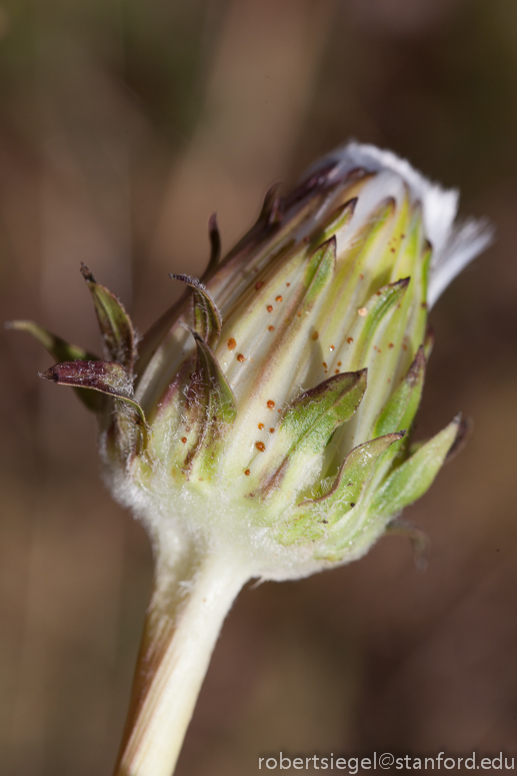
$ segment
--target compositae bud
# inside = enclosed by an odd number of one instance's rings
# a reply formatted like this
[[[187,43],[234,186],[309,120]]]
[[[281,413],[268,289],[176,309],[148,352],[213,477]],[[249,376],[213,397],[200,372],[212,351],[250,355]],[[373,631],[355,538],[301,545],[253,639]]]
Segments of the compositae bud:
[[[59,361],[42,376],[77,389],[81,398],[99,414],[106,479],[116,498],[133,509],[150,531],[156,555],[156,586],[148,617],[129,721],[119,762],[120,774],[170,774],[220,625],[236,593],[248,578],[291,579],[363,556],[405,507],[426,492],[456,441],[462,427],[457,417],[431,440],[413,447],[410,433],[421,396],[431,339],[427,332],[427,310],[453,276],[488,243],[489,233],[472,222],[455,229],[457,193],[441,191],[392,154],[352,144],[319,162],[286,198],[270,190],[257,223],[220,264],[216,218],[210,219],[211,259],[202,281],[186,275],[170,276],[185,286],[185,296],[154,325],[137,346],[133,326],[121,303],[83,267],[104,340],[107,361],[67,344],[31,322],[16,323],[36,335]]]

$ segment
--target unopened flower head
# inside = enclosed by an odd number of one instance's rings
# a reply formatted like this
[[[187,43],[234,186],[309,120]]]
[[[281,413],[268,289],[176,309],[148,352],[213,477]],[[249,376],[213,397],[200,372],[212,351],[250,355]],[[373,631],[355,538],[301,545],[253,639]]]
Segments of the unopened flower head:
[[[106,478],[117,498],[134,509],[149,529],[159,555],[173,560],[183,546],[197,543],[231,558],[253,576],[275,579],[293,578],[362,556],[404,508],[427,490],[457,439],[461,424],[456,418],[428,442],[413,447],[410,433],[422,392],[431,339],[427,329],[427,310],[450,280],[490,240],[487,232],[471,221],[458,230],[453,224],[457,206],[457,193],[441,191],[392,154],[352,144],[320,161],[285,198],[269,192],[257,223],[221,263],[216,219],[211,219],[212,256],[203,279],[174,274],[172,278],[185,286],[185,296],[150,329],[137,346],[133,326],[121,303],[83,267],[104,339],[107,360],[98,359],[29,322],[15,324],[33,332],[59,361],[43,376],[74,388],[99,415]]]

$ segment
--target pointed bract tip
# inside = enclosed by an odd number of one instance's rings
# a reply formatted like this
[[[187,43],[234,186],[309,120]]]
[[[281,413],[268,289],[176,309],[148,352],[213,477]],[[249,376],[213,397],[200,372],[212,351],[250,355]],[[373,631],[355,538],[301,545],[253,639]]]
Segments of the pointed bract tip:
[[[80,271],[83,277],[87,282],[96,283],[96,280],[93,274],[87,265],[83,262],[81,262],[80,267]]]
[[[452,423],[457,425],[457,430],[455,439],[449,450],[445,459],[445,463],[447,463],[463,450],[473,430],[473,421],[469,418],[463,418],[461,412],[455,416]]]
[[[407,375],[407,382],[412,387],[417,384],[427,363],[426,352],[424,345],[420,345],[416,353]]]
[[[356,196],[351,199],[347,202],[345,204],[343,208],[345,210],[351,214],[349,215],[353,215],[356,209],[358,202],[358,197]]]
[[[281,223],[284,215],[285,209],[285,201],[284,197],[277,197],[273,202],[267,221],[268,226],[272,226]]]
[[[393,282],[393,287],[397,287],[405,289],[409,284],[411,280],[411,277],[407,277],[400,279],[394,283]]]
[[[377,209],[378,212],[386,211],[390,213],[396,212],[397,204],[397,199],[393,196],[389,195],[384,198],[380,203]]]
[[[434,346],[435,342],[435,333],[434,329],[431,324],[427,323],[427,328],[425,334],[423,345],[425,356],[428,362]]]
[[[355,181],[360,180],[370,174],[364,167],[355,167],[348,171],[343,179],[348,183]]]
[[[203,284],[199,278],[185,274],[169,273],[169,278],[173,280],[177,280],[187,285],[204,290],[206,290]]]
[[[311,258],[320,252],[325,253],[329,250],[335,261],[337,257],[337,240],[336,235],[332,235],[330,238],[319,244],[312,254]]]
[[[38,372],[37,374],[40,378],[51,381],[52,382],[58,382],[58,378],[59,379],[57,374],[52,367],[50,368],[44,372]]]
[[[334,175],[339,165],[336,160],[326,159],[324,162],[319,164],[315,170],[314,166],[309,172],[291,192],[287,198],[287,203],[288,207],[296,204],[317,189],[322,189],[334,179]]]
[[[221,255],[221,238],[217,220],[217,213],[213,212],[210,216],[208,226],[210,246],[210,255],[206,273],[211,273],[216,267],[219,262]]]
[[[259,217],[259,221],[263,221],[268,222],[275,202],[278,198],[278,192],[281,186],[281,182],[277,181],[269,187],[265,195],[263,203]]]

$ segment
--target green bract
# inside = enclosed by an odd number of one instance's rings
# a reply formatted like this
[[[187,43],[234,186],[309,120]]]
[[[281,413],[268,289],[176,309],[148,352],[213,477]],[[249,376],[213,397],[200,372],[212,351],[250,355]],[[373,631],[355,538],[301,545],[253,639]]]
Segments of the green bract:
[[[210,221],[212,255],[203,280],[180,274],[170,276],[185,286],[184,297],[151,328],[136,347],[133,325],[121,302],[83,266],[82,272],[91,294],[104,342],[106,360],[102,360],[26,321],[13,324],[34,334],[59,362],[41,376],[76,388],[81,399],[99,415],[106,478],[117,498],[131,506],[147,525],[161,556],[195,542],[238,559],[251,575],[277,579],[301,576],[328,565],[358,558],[376,541],[399,512],[428,489],[454,444],[461,426],[458,419],[412,453],[411,430],[421,397],[429,346],[426,335],[430,275],[444,265],[450,277],[452,253],[460,266],[482,247],[487,238],[469,224],[460,235],[451,231],[456,199],[430,184],[393,156],[351,145],[320,163],[286,198],[269,192],[257,223],[221,263],[215,218]],[[440,207],[445,213],[445,225],[435,225]],[[438,242],[438,258],[433,258],[433,238]]]

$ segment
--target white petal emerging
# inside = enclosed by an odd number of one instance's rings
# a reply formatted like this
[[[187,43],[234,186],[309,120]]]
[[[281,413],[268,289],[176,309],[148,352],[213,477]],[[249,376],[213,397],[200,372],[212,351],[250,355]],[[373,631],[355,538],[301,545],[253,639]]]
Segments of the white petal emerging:
[[[458,208],[459,194],[458,190],[444,190],[440,185],[431,182],[404,160],[389,151],[381,150],[374,146],[352,142],[328,154],[309,170],[310,174],[334,161],[337,165],[329,177],[342,176],[355,168],[361,167],[371,173],[381,173],[385,181],[386,195],[396,196],[401,180],[408,185],[413,198],[422,202],[426,235],[433,248],[433,256],[428,294],[428,305],[432,307],[443,291],[462,269],[489,245],[493,236],[493,228],[485,221],[468,220],[462,224],[454,224]],[[378,176],[376,183],[376,195],[379,199],[379,185],[381,181]],[[361,212],[356,212],[355,216],[358,221],[361,217]],[[364,202],[364,212],[368,211],[368,203]]]

